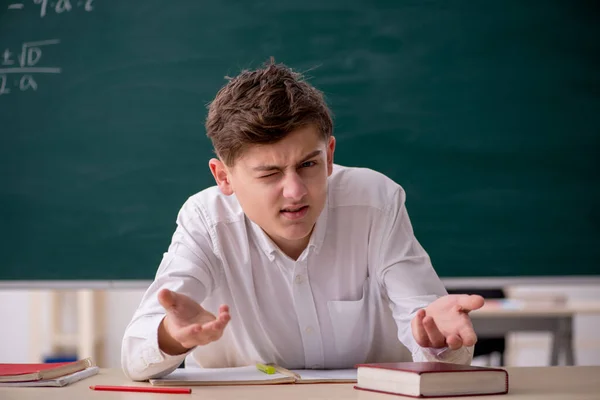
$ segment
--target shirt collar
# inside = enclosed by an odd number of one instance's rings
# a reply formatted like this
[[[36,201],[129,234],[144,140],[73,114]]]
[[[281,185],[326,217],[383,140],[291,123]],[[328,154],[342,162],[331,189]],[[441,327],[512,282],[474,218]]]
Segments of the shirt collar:
[[[327,222],[329,200],[327,196],[324,207],[316,222],[307,247],[313,249],[318,254],[325,237]],[[252,221],[246,216],[246,218],[250,224],[251,230],[260,247],[272,262],[275,257],[275,253],[281,251],[278,247],[259,225]]]
[[[270,238],[262,229],[261,227],[247,217],[245,218],[249,221],[253,235],[260,247],[263,251],[269,258],[272,262],[274,259],[274,253],[279,249],[276,245]]]
[[[322,244],[323,244],[327,227],[327,223],[329,203],[329,196],[327,196],[322,212],[317,220],[309,241],[308,248],[312,247],[317,254],[319,253]]]

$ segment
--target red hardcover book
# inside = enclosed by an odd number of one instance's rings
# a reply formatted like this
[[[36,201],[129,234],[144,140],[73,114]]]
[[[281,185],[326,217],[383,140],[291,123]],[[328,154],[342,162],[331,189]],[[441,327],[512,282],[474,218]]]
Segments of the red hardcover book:
[[[357,365],[357,383],[355,389],[420,398],[425,398],[503,394],[508,393],[509,385],[508,373],[505,369],[438,362],[399,362],[397,363],[374,363]]]
[[[41,364],[0,364],[0,382],[18,382],[35,381],[47,379],[53,379],[80,371],[96,365],[90,358],[86,358],[75,362],[45,363]]]

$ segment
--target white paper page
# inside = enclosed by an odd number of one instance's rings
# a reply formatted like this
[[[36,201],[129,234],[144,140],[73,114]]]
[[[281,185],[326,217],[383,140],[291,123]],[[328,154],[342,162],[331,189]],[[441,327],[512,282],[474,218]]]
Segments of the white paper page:
[[[303,380],[331,379],[357,380],[357,369],[348,369],[326,370],[319,370],[303,369],[301,370],[291,370],[291,371],[300,375]]]
[[[252,381],[261,380],[265,381],[282,378],[286,376],[279,373],[271,374],[267,374],[259,370],[254,366],[249,366],[245,367],[221,368],[186,368],[178,369],[166,376],[155,380],[160,381],[174,380],[191,381]]]

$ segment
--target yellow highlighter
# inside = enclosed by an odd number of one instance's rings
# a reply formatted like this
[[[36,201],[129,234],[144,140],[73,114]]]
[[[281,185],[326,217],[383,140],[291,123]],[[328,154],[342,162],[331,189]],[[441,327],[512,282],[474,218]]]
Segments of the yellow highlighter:
[[[257,363],[256,366],[257,369],[267,374],[275,374],[276,372],[276,368],[270,365],[267,365],[259,363]]]

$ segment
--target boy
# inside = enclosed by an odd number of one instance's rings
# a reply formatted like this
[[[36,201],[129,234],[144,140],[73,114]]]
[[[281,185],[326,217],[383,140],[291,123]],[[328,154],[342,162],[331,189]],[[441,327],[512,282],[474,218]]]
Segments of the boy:
[[[190,196],[178,215],[176,232],[152,282],[123,337],[122,365],[127,376],[136,381],[170,374],[187,356],[186,363],[203,367],[230,367],[270,361],[288,368],[350,368],[361,362],[410,361],[434,360],[470,364],[476,337],[467,313],[484,305],[481,296],[448,295],[430,263],[428,255],[415,238],[405,206],[405,191],[397,184],[381,174],[368,169],[343,167],[332,163],[335,147],[331,116],[321,93],[289,68],[272,62],[262,69],[243,72],[222,88],[210,106],[205,128],[218,156],[208,162],[217,185]]]

